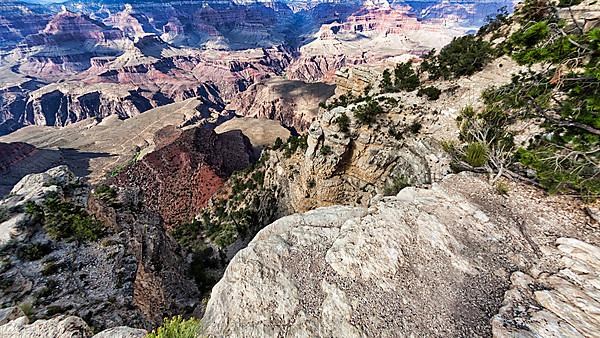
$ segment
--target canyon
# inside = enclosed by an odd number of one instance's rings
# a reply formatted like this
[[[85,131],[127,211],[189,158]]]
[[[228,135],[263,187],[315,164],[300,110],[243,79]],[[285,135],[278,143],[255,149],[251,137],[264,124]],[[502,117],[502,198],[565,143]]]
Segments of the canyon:
[[[575,161],[588,160],[597,164],[596,122],[578,120],[556,126],[551,118],[522,113],[528,106],[511,89],[529,89],[525,73],[549,80],[553,87],[539,96],[572,105],[593,102],[593,93],[562,88],[562,80],[574,81],[567,64],[524,62],[517,38],[537,13],[529,2],[517,6],[515,14],[488,22],[485,17],[512,11],[513,1],[256,0],[74,1],[40,6],[11,0],[0,7],[0,68],[0,337],[141,337],[186,328],[189,337],[368,337],[385,336],[478,337],[596,337],[600,325],[598,280],[600,208],[597,186],[600,170],[587,162],[574,180],[564,174],[558,188],[548,185],[558,178],[539,166],[535,145],[556,145],[554,156],[576,143]],[[562,22],[582,54],[580,77],[593,74],[600,20],[600,4],[586,0],[574,6],[546,4],[553,22]],[[553,38],[565,42],[551,24]],[[591,103],[580,111],[598,111]]]
[[[414,56],[443,45],[479,25],[486,16],[508,3],[501,2],[487,3],[449,4],[441,9],[436,6],[412,8],[411,3],[403,4],[347,2],[343,1],[326,2],[312,1],[287,2],[175,1],[159,2],[149,1],[126,4],[114,1],[72,2],[43,6],[12,1],[0,7],[0,27],[4,27],[0,58],[0,134],[7,134],[25,126],[34,125],[62,127],[89,118],[102,119],[112,114],[126,119],[157,107],[195,97],[203,98],[211,108],[220,111],[241,92],[272,77],[285,76],[286,80],[333,83],[335,72],[344,66],[393,62],[399,55]],[[251,115],[264,115],[264,111],[252,111]],[[249,115],[246,108],[239,115]]]

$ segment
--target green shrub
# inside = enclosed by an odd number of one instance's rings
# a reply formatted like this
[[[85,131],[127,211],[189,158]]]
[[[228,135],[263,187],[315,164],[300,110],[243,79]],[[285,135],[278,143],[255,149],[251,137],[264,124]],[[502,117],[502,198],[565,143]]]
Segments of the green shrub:
[[[380,84],[380,89],[385,93],[392,92],[394,89],[394,84],[393,84],[391,71],[389,69],[385,69],[382,76],[382,80]]]
[[[348,133],[349,131],[350,124],[350,120],[346,113],[345,112],[335,119],[335,122],[339,127],[340,132],[344,133]]]
[[[180,316],[177,316],[169,319],[165,318],[163,325],[155,330],[148,334],[146,338],[196,338],[200,335],[201,331],[201,324],[199,320],[192,318],[185,320]]]
[[[494,51],[489,42],[485,41],[478,37],[471,35],[467,35],[453,39],[451,43],[445,46],[437,56],[434,49],[425,57],[420,69],[429,73],[430,79],[451,79],[471,75],[480,70],[491,61],[494,55]]]
[[[403,189],[410,186],[410,185],[408,181],[404,176],[399,176],[401,177],[394,178],[391,184],[386,185],[384,189],[384,196],[394,196],[396,195]]]
[[[56,274],[59,270],[60,272],[61,264],[57,263],[54,261],[49,261],[45,263],[44,264],[42,270],[42,275],[45,276],[50,276]]]
[[[577,5],[583,2],[583,0],[560,0],[558,6],[559,7],[569,7]]]
[[[464,160],[470,165],[475,168],[482,167],[487,164],[488,160],[489,160],[487,147],[481,142],[474,142],[467,145],[465,149],[465,156]]]
[[[505,6],[497,10],[497,14],[494,16],[490,15],[486,17],[486,22],[479,30],[477,34],[479,36],[481,36],[489,33],[496,32],[504,25],[508,23],[510,19],[509,13],[506,6]]]
[[[31,243],[26,245],[20,246],[17,250],[17,257],[23,260],[30,261],[35,261],[40,259],[52,252],[52,248],[49,244],[35,243]]]
[[[308,146],[307,141],[307,134],[300,136],[291,136],[288,138],[287,143],[283,145],[282,149],[284,149],[284,154],[286,157],[290,157],[290,156],[298,151],[298,149],[302,150],[306,150]]]
[[[434,100],[440,99],[439,98],[441,94],[441,90],[435,87],[431,86],[428,86],[430,87],[420,88],[417,93],[418,97],[425,96],[431,101],[436,101]]]
[[[10,218],[10,214],[7,208],[3,207],[0,207],[0,223],[2,223],[9,219]]]
[[[418,76],[412,67],[412,63],[408,62],[404,62],[406,63],[397,64],[394,70],[394,89],[397,90],[410,92],[415,90],[420,86],[420,81]]]
[[[0,278],[0,291],[4,291],[8,289],[13,286],[14,282],[15,281],[13,277],[4,277],[3,275],[3,278]]]
[[[509,186],[505,182],[499,181],[495,183],[495,187],[496,191],[499,195],[504,195],[502,196],[508,195],[509,191]]]
[[[422,128],[422,124],[420,122],[416,121],[409,126],[409,130],[414,134],[416,134],[420,132]]]
[[[384,111],[377,101],[371,99],[367,99],[365,103],[358,106],[354,108],[354,114],[358,121],[363,124],[371,124],[375,122],[377,115],[382,114]]]
[[[33,219],[37,219],[43,222],[44,228],[50,237],[56,240],[76,241],[81,242],[95,241],[105,235],[105,229],[101,222],[100,222],[86,212],[84,208],[67,201],[63,200],[55,194],[50,194],[45,200],[41,206],[34,203],[28,203],[26,206],[26,212],[30,214]]]
[[[325,156],[326,156],[332,153],[332,151],[331,147],[327,145],[323,145],[320,150],[320,153]]]
[[[283,145],[283,140],[279,137],[277,137],[273,146],[273,149],[276,150],[280,149]]]
[[[33,307],[34,306],[30,303],[23,303],[18,306],[25,315],[27,317],[31,319],[31,316],[32,318],[34,312]]]
[[[111,206],[116,206],[119,204],[117,198],[118,195],[116,190],[107,185],[103,184],[99,184],[94,190],[94,195],[100,200],[106,203]]]

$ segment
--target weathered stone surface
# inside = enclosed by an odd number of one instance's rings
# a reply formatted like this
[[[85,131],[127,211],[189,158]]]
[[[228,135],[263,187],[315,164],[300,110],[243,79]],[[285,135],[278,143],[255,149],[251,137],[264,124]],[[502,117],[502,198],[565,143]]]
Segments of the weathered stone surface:
[[[92,330],[84,320],[78,317],[61,315],[48,320],[38,320],[33,323],[17,308],[0,309],[0,338],[144,338],[147,334],[146,330],[124,327],[117,327],[105,330],[97,334],[93,335]],[[17,309],[20,313],[18,317],[13,318],[8,322],[3,322],[1,318],[3,312],[10,311],[15,312],[14,309]]]
[[[12,307],[8,308],[0,309],[0,325],[3,325],[9,322],[25,315],[22,310],[18,307]]]
[[[5,338],[43,338],[47,337],[64,338],[86,338],[91,336],[92,332],[88,325],[80,318],[72,316],[59,316],[52,319],[46,320],[39,320],[29,324],[27,317],[21,317],[4,325],[0,326],[0,337]]]
[[[506,293],[503,306],[492,322],[494,335],[500,337],[597,337],[600,324],[600,291],[598,283],[600,279],[600,247],[572,238],[559,238],[556,242],[559,252],[559,271],[553,271],[533,272],[536,277],[520,272],[512,273],[511,280],[512,284],[510,290]]]
[[[252,337],[276,336],[281,337],[310,336],[359,337],[366,336],[450,336],[487,337],[492,335],[492,319],[507,302],[511,274],[515,271],[538,274],[554,286],[535,291],[536,302],[558,313],[584,335],[593,336],[596,292],[592,287],[595,280],[599,235],[587,229],[588,217],[575,201],[544,196],[533,188],[510,182],[510,197],[499,196],[483,178],[473,175],[462,174],[451,176],[427,189],[405,188],[397,196],[375,200],[368,208],[336,207],[324,208],[283,218],[262,230],[249,245],[233,259],[221,281],[215,286],[203,320],[209,336]],[[559,273],[572,279],[568,282],[551,276],[565,264],[570,268]],[[554,258],[563,255],[560,262]]]
[[[410,126],[415,123],[421,123],[425,126],[436,121],[424,121],[421,110],[407,107],[384,105],[384,110],[388,114],[382,114],[370,125],[359,123],[354,114],[358,104],[352,104],[347,107],[338,107],[323,112],[309,127],[307,135],[307,149],[303,155],[287,157],[285,152],[272,152],[266,163],[266,184],[278,187],[282,193],[282,205],[286,205],[294,212],[306,211],[320,206],[343,204],[367,205],[373,195],[384,193],[387,190],[394,190],[397,180],[412,185],[427,185],[440,179],[450,172],[450,159],[436,140],[424,133],[410,131]],[[349,130],[342,132],[337,120],[344,115],[349,119]],[[399,139],[391,135],[392,129],[404,134]]]
[[[129,328],[130,327],[117,327],[115,328],[108,329],[97,334],[92,337],[95,338],[142,338],[146,336],[148,332],[146,330]]]
[[[50,169],[44,173],[36,174],[32,174],[25,176],[22,180],[17,183],[11,191],[9,201],[20,200],[16,205],[21,205],[29,201],[36,202],[50,192],[56,192],[64,186],[75,181],[76,180],[72,172],[64,165]]]
[[[334,94],[334,86],[318,83],[308,83],[277,78],[258,83],[251,86],[244,92],[237,96],[226,108],[233,110],[239,115],[250,117],[271,119],[278,121],[284,126],[289,128],[293,128],[300,132],[305,131],[313,120],[317,118],[320,103],[325,102],[328,98]]]

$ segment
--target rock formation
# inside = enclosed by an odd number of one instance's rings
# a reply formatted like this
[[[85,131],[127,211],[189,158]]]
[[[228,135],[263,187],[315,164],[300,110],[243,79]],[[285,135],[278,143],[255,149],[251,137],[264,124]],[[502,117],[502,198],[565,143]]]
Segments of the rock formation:
[[[596,325],[593,299],[598,297],[598,291],[591,286],[600,243],[597,232],[584,230],[593,224],[576,202],[567,198],[545,197],[533,188],[511,183],[510,197],[501,196],[480,177],[462,174],[449,177],[428,189],[406,188],[396,196],[373,201],[368,208],[340,207],[324,208],[280,219],[260,232],[251,243],[232,260],[223,278],[214,289],[204,319],[208,336],[336,336],[340,337],[421,335],[426,336],[491,336],[492,332],[499,336],[527,336],[531,333],[563,332],[575,336],[591,335]],[[540,275],[540,284],[526,274]],[[512,280],[514,287],[504,295]],[[536,285],[532,291],[527,285]]]
[[[236,115],[241,115],[246,117],[263,118],[279,121],[284,127],[293,128],[298,131],[305,131],[316,117],[319,110],[319,104],[326,101],[329,97],[333,95],[333,87],[325,84],[308,84],[301,81],[294,81],[279,79],[273,79],[258,83],[251,86],[244,92],[237,96],[226,108],[235,111]]]
[[[242,131],[243,135],[247,136],[255,149],[259,152],[264,149],[273,145],[277,139],[286,140],[290,136],[290,132],[287,128],[282,127],[280,123],[276,121],[257,118],[245,118],[234,118],[222,124],[215,128],[215,132],[219,133],[219,134],[235,130]]]
[[[307,211],[319,206],[342,204],[353,204],[366,205],[373,195],[394,187],[399,180],[411,185],[426,185],[438,180],[450,172],[450,160],[437,140],[418,130],[411,132],[410,127],[416,124],[426,126],[436,122],[419,108],[383,104],[388,111],[387,117],[379,120],[371,126],[359,123],[355,116],[355,108],[363,104],[353,105],[346,107],[339,107],[326,111],[321,111],[319,118],[312,123],[307,134],[307,147],[304,154],[290,156],[284,151],[272,152],[265,164],[266,168],[265,181],[267,186],[277,187],[281,194],[281,204],[293,212]],[[337,121],[342,116],[347,116],[349,123],[347,131],[343,131]],[[391,133],[396,130],[406,135],[397,139]]]
[[[41,334],[46,337],[61,338],[71,338],[75,337],[86,338],[142,338],[146,336],[147,330],[135,329],[127,327],[117,327],[105,330],[94,335],[91,328],[81,318],[73,316],[60,316],[47,320],[38,320],[32,323],[28,319],[22,311],[16,307],[0,310],[0,337],[13,338],[39,337]],[[8,315],[3,318],[3,312],[17,313],[18,318],[12,318]],[[8,319],[7,323],[2,323]]]
[[[209,126],[219,124],[232,117],[227,113],[222,114],[212,109],[210,103],[198,98],[194,98],[171,104],[152,109],[142,114],[123,120],[113,114],[99,122],[94,119],[88,119],[71,124],[64,128],[55,128],[39,126],[31,126],[23,128],[9,135],[0,138],[1,142],[13,142],[22,140],[37,147],[41,153],[49,152],[59,154],[62,162],[68,165],[77,175],[96,182],[103,178],[109,173],[116,171],[126,165],[134,158],[141,157],[155,149],[154,138],[156,132],[166,126],[171,125],[181,128],[189,128],[195,126]],[[15,180],[11,180],[12,184],[16,183],[22,176]],[[19,167],[12,167],[13,171]]]
[[[210,129],[200,128],[183,131],[168,127],[158,132],[157,149],[138,162],[122,171],[115,179],[114,183],[119,186],[135,187],[141,189],[144,203],[147,207],[160,214],[168,227],[192,220],[206,204],[213,194],[223,186],[225,181],[234,171],[243,170],[255,162],[255,154],[251,143],[240,131],[233,131],[217,134]]]
[[[0,35],[3,39],[0,39],[0,50],[12,49],[15,45],[19,43],[27,36],[38,32],[43,29],[50,19],[50,15],[43,6],[25,3],[20,1],[7,0],[3,2],[0,8]]]
[[[97,329],[110,328],[123,325],[150,329],[161,323],[165,316],[193,311],[199,300],[198,290],[188,277],[187,264],[181,255],[178,246],[165,232],[160,217],[139,207],[139,190],[122,190],[107,198],[97,194],[90,194],[89,189],[64,166],[51,169],[45,173],[28,175],[16,185],[8,199],[0,201],[3,216],[0,226],[2,241],[0,256],[0,307],[21,306],[32,319],[49,319],[58,314],[78,316],[74,323],[86,322]],[[71,218],[61,220],[61,217],[79,217],[79,226],[85,228],[91,222],[100,222],[102,229],[91,234],[102,239],[98,241],[75,240],[61,237],[60,232],[47,230],[50,219],[62,223],[77,221]],[[0,329],[0,334],[33,330],[44,321],[29,327],[25,318]],[[47,199],[70,209],[69,215],[62,215],[47,204]]]
[[[95,57],[119,55],[130,42],[120,30],[108,27],[84,15],[67,11],[63,11],[55,16],[39,34],[30,35],[26,37],[23,45],[19,46],[19,54],[28,56],[27,62],[19,67],[19,71],[27,75],[45,78],[62,78],[66,75],[74,74],[89,68],[91,64],[91,58]]]

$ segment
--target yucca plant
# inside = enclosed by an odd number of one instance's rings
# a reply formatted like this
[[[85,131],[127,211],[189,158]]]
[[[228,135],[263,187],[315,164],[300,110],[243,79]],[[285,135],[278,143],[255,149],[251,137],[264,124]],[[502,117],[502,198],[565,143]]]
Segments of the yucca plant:
[[[470,165],[475,168],[482,167],[488,163],[489,157],[488,150],[486,145],[480,142],[472,142],[466,146],[465,151],[465,161]]]

